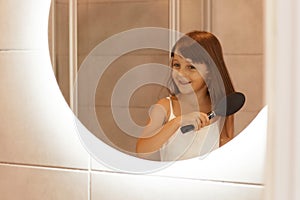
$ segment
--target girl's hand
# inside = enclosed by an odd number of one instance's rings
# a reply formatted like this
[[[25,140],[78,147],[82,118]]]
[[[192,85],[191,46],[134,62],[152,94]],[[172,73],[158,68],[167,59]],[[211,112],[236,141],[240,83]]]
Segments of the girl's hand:
[[[200,130],[201,128],[206,126],[210,124],[210,121],[206,113],[200,112],[193,112],[181,116],[181,122],[182,126],[189,125],[193,125],[195,128],[195,130]]]

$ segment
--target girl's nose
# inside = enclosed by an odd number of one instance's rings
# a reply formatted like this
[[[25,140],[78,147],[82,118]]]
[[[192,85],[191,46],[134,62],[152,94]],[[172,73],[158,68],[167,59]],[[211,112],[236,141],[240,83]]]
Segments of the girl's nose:
[[[182,68],[177,71],[178,73],[178,75],[186,77],[187,75],[187,71],[183,68]]]

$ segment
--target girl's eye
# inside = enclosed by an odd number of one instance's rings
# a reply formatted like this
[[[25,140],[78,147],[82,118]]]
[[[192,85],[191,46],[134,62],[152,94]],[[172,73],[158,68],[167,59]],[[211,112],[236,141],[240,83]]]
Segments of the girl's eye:
[[[173,63],[172,67],[175,68],[179,68],[180,66],[180,64],[178,63]]]
[[[197,68],[192,65],[189,65],[188,68],[189,69],[193,70]]]

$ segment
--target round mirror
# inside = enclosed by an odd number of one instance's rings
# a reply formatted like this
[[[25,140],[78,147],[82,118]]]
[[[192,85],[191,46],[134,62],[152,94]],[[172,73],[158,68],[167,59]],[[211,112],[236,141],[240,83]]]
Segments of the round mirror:
[[[189,113],[191,108],[182,109],[186,106],[179,98],[172,98],[172,89],[169,84],[175,66],[174,58],[180,64],[190,68],[195,67],[208,86],[209,84],[197,64],[206,64],[219,65],[209,52],[210,61],[202,60],[196,64],[191,57],[186,57],[184,52],[176,49],[175,56],[171,55],[172,49],[177,41],[187,33],[195,30],[206,31],[217,37],[223,49],[222,56],[235,91],[242,91],[246,97],[246,102],[240,111],[230,118],[232,126],[226,126],[226,118],[221,118],[217,137],[212,137],[207,149],[211,150],[215,148],[212,144],[223,145],[243,130],[254,118],[264,105],[263,82],[263,65],[262,2],[258,0],[251,2],[245,2],[238,5],[241,11],[237,12],[234,4],[227,4],[223,2],[202,0],[180,2],[168,0],[156,1],[105,1],[99,0],[95,1],[77,0],[68,1],[52,0],[49,22],[49,43],[53,67],[58,83],[65,98],[76,115],[85,127],[99,139],[117,150],[136,157],[140,137],[145,137],[141,134],[150,120],[151,112],[160,100],[169,97],[174,116],[179,116],[178,108],[185,114]],[[187,152],[193,141],[199,139],[191,134],[184,134],[188,139],[183,149]],[[162,152],[151,150],[152,155],[144,158],[157,161],[162,160]],[[225,142],[221,142],[220,135],[223,128],[232,133]],[[204,106],[202,114],[213,110],[214,104],[210,98],[210,106]],[[224,82],[223,95],[230,90],[228,84]],[[170,118],[170,110],[162,108],[165,112],[165,118]],[[200,122],[204,124],[205,119],[198,117]],[[220,76],[224,79],[224,72],[219,72]],[[182,158],[177,155],[174,160]],[[250,23],[246,25],[242,22],[247,21]],[[188,80],[180,79],[181,83]],[[210,124],[216,124],[214,119]]]

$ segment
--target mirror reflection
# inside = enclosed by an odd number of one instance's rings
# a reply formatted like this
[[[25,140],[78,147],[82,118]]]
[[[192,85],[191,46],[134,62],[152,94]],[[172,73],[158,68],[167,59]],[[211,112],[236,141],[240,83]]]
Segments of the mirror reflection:
[[[182,125],[193,124],[195,128],[216,126],[219,130],[218,134],[222,133],[221,136],[213,139],[215,145],[209,145],[210,149],[214,149],[226,143],[244,129],[252,120],[263,106],[263,87],[262,12],[262,0],[256,0],[252,2],[231,0],[227,1],[193,0],[182,1],[168,0],[152,1],[148,0],[138,1],[71,0],[53,0],[49,20],[49,43],[52,62],[58,83],[65,98],[84,125],[88,128],[98,137],[115,148],[132,155],[144,157],[136,154],[136,151],[147,152],[142,144],[145,140],[136,135],[129,134],[120,127],[115,121],[112,110],[112,95],[116,84],[126,73],[138,66],[145,64],[154,63],[167,66],[174,71],[169,77],[165,77],[166,86],[152,83],[142,85],[135,90],[130,97],[128,104],[116,105],[121,108],[127,106],[132,121],[141,127],[145,127],[141,133],[140,137],[154,133],[150,130],[162,127],[151,128],[149,110],[154,111],[157,104],[163,106],[160,124],[166,125],[172,115],[177,116],[186,115],[200,108],[200,115],[192,123],[182,120]],[[74,71],[78,71],[95,48],[102,42],[114,35],[135,28],[158,27],[175,30],[185,33],[195,30],[206,31],[213,34],[220,42],[223,50],[222,57],[230,78],[229,84],[225,85],[225,94],[235,91],[242,91],[245,95],[247,100],[241,110],[234,115],[227,117],[218,117],[208,121],[205,114],[212,110],[216,102],[212,103],[211,94],[201,97],[201,101],[197,99],[197,108],[190,107],[195,104],[187,104],[183,96],[174,95],[167,84],[172,78],[181,93],[186,89],[179,84],[191,80],[186,78],[175,79],[176,75],[181,74],[181,66],[187,66],[191,71],[193,66],[200,79],[206,79],[205,72],[207,65],[203,62],[195,62],[190,56],[184,57],[180,52],[170,55],[171,49],[178,37],[171,34],[167,39],[169,46],[168,50],[146,48],[131,51],[118,56],[105,70],[98,81],[94,98],[94,105],[87,104],[80,100],[82,93],[74,90]],[[97,117],[97,122],[102,128],[105,135],[100,134],[91,124],[90,118],[82,111],[86,109],[94,110]],[[149,150],[151,155],[146,156],[147,159],[158,160],[168,160],[168,158],[162,159],[157,147]],[[95,60],[103,60],[115,56],[113,52],[108,51],[100,55],[93,55]],[[187,134],[190,138],[184,149],[191,145],[194,139],[193,134]],[[158,72],[148,72],[143,76],[156,77]],[[158,139],[160,148],[168,140]],[[181,160],[199,155],[192,152],[191,156],[181,157]],[[70,37],[75,37],[77,43],[70,45],[72,41]],[[93,67],[101,68],[101,61]],[[204,81],[204,86],[208,89],[208,81]],[[142,75],[136,79],[143,79]],[[180,158],[177,152],[176,159]],[[222,124],[217,126],[215,122]],[[212,58],[216,66],[216,61]],[[240,7],[237,11],[236,6]]]
[[[223,58],[221,46],[217,38],[211,33],[204,31],[192,31],[179,39],[172,49],[170,66],[171,70],[170,80],[171,84],[168,97],[159,100],[149,111],[150,120],[143,132],[143,138],[139,138],[137,145],[137,152],[140,154],[148,154],[154,152],[159,151],[161,161],[172,161],[180,159],[187,159],[206,154],[222,145],[233,138],[233,130],[234,126],[233,115],[230,115],[225,118],[225,127],[222,126],[220,116],[209,119],[208,113],[216,108],[217,103],[227,94],[233,93],[234,89]],[[184,131],[179,127],[187,127],[192,126],[191,130]]]

